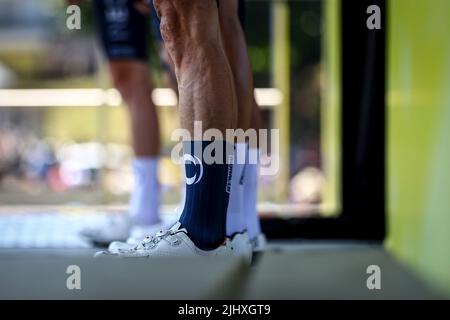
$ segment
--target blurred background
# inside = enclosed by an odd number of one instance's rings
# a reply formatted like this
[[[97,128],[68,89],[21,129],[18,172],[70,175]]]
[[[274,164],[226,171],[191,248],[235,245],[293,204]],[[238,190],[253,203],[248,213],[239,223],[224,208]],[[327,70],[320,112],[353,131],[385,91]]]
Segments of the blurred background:
[[[130,164],[131,154],[128,115],[117,92],[111,89],[111,83],[98,45],[92,4],[88,0],[82,7],[82,30],[67,30],[66,23],[65,1],[59,0],[46,0],[37,2],[32,0],[0,0],[0,100],[0,205],[23,204],[65,204],[98,205],[126,203],[132,184]],[[283,127],[281,147],[284,152],[279,176],[266,176],[261,178],[260,201],[268,211],[279,212],[284,211],[277,204],[288,203],[296,205],[286,211],[296,214],[310,213],[323,204],[327,176],[323,169],[321,146],[321,106],[323,86],[322,75],[323,1],[290,1],[289,6],[290,30],[277,30],[269,1],[247,1],[247,35],[249,52],[253,68],[258,101],[263,111],[265,128]],[[163,158],[160,177],[163,187],[165,205],[177,204],[181,180],[179,168],[171,163],[169,156],[174,143],[170,141],[170,134],[178,125],[177,108],[167,103],[166,91],[157,91],[154,97],[161,125],[163,144],[162,148]],[[154,41],[149,39],[151,72],[156,87],[164,87],[161,75],[161,65]],[[290,63],[284,66],[275,60],[281,54],[290,54]],[[277,77],[289,76],[288,81],[273,91]],[[286,42],[274,34],[281,31],[291,35]],[[276,182],[279,187],[275,193],[272,185]]]

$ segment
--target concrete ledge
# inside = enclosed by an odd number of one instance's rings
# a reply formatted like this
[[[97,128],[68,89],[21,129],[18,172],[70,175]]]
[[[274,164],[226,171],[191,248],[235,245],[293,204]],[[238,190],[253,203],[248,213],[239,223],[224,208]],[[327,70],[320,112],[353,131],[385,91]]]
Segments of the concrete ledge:
[[[0,299],[221,299],[234,298],[241,289],[243,278],[247,276],[247,268],[241,259],[235,258],[196,259],[188,258],[126,259],[94,259],[90,257],[49,256],[41,255],[17,255],[14,257],[2,258],[0,266]],[[81,290],[69,290],[66,286],[66,282],[69,276],[66,272],[69,265],[76,265],[80,267],[81,273]]]
[[[398,299],[430,299],[438,297],[433,293],[410,272],[396,261],[380,247],[366,246],[344,247],[316,248],[310,246],[303,250],[299,245],[297,250],[267,253],[260,257],[259,265],[253,271],[246,286],[244,293],[244,299]],[[365,273],[369,265],[379,265],[381,272],[381,290],[368,290],[366,283],[370,274]]]

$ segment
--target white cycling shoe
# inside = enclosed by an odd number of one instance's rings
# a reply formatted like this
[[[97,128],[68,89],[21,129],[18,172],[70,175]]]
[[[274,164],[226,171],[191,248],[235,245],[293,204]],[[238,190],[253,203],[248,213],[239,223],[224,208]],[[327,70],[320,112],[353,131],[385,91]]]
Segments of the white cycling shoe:
[[[110,242],[108,247],[108,251],[112,253],[117,253],[121,250],[131,250],[142,242],[144,238],[154,236],[160,231],[162,231],[164,228],[162,224],[156,224],[158,225],[144,226],[136,226],[132,228],[130,235],[131,236],[127,238],[126,242],[118,240],[119,241],[114,241]]]
[[[266,243],[266,238],[262,233],[252,240],[250,240],[247,232],[243,232],[234,234],[230,241],[231,243],[232,254],[236,256],[241,256],[249,265],[252,261],[253,252],[263,251],[265,247]],[[130,237],[127,242],[115,241],[110,244],[108,248],[108,254],[115,254],[119,255],[124,252],[132,250],[142,242],[142,240],[137,240],[140,238],[136,234],[135,237]],[[149,238],[157,232],[149,233],[150,237]],[[145,237],[141,237],[141,239]]]
[[[110,217],[105,222],[95,226],[81,230],[79,234],[93,243],[102,246],[107,246],[114,241],[133,241],[137,243],[138,241],[148,235],[153,235],[163,227],[161,223],[159,223],[152,225],[134,225],[129,217],[124,217],[119,219]]]
[[[181,224],[178,222],[169,230],[160,231],[154,236],[148,236],[139,244],[130,249],[128,248],[118,248],[114,252],[106,251],[97,252],[94,257],[111,256],[126,258],[144,258],[155,257],[178,256],[191,256],[204,257],[227,256],[233,255],[233,251],[231,243],[229,239],[225,239],[224,243],[215,249],[206,251],[197,247],[188,236],[187,229],[181,228]]]
[[[261,252],[266,250],[267,242],[266,236],[262,233],[259,233],[255,238],[250,240],[252,247],[253,252]]]
[[[232,237],[231,241],[233,249],[235,255],[243,257],[249,264],[252,262],[253,254],[256,253],[261,252],[266,250],[267,241],[265,235],[261,233],[253,239],[251,239],[246,231],[241,233],[237,233]]]
[[[91,227],[88,227],[80,231],[79,234],[88,240],[98,245],[107,246],[111,241],[116,240],[120,240],[124,241],[128,238],[132,225],[131,220],[127,217],[120,218],[114,217],[107,217],[105,221]]]
[[[247,232],[243,232],[241,233],[237,233],[232,236],[231,241],[232,248],[234,256],[235,255],[244,258],[247,263],[250,264],[252,260],[253,251],[253,247]]]

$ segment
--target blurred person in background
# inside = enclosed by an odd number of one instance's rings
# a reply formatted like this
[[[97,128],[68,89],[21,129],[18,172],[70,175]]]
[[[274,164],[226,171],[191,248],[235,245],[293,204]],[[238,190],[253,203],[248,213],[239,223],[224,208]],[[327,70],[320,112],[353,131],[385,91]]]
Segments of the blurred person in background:
[[[146,1],[124,0],[91,0],[96,12],[97,30],[104,53],[107,59],[110,73],[114,87],[119,91],[127,106],[130,114],[132,143],[135,156],[133,163],[134,184],[129,203],[129,217],[123,221],[111,220],[105,225],[99,225],[81,231],[82,235],[97,244],[106,245],[115,240],[126,240],[141,239],[148,234],[153,234],[161,229],[160,206],[160,186],[158,180],[158,167],[160,147],[160,135],[157,114],[151,95],[153,87],[151,81],[148,60],[148,37],[150,30],[149,18],[151,11]],[[84,0],[68,0],[68,4],[80,4]]]

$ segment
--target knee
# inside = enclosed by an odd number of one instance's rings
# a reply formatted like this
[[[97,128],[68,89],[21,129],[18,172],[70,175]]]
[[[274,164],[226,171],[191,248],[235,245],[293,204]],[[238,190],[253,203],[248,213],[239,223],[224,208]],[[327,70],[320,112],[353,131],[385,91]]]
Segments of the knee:
[[[170,48],[172,46],[176,43],[181,35],[181,29],[179,19],[178,12],[176,8],[177,0],[153,0],[153,3],[158,16],[160,19],[160,26],[161,34],[165,43],[166,47]]]
[[[183,55],[202,46],[209,42],[207,37],[214,32],[211,30],[213,25],[210,23],[211,9],[212,8],[211,1],[215,6],[215,0],[157,0],[153,0],[154,7],[160,19],[160,28],[162,37],[166,48],[175,66],[180,65]]]

